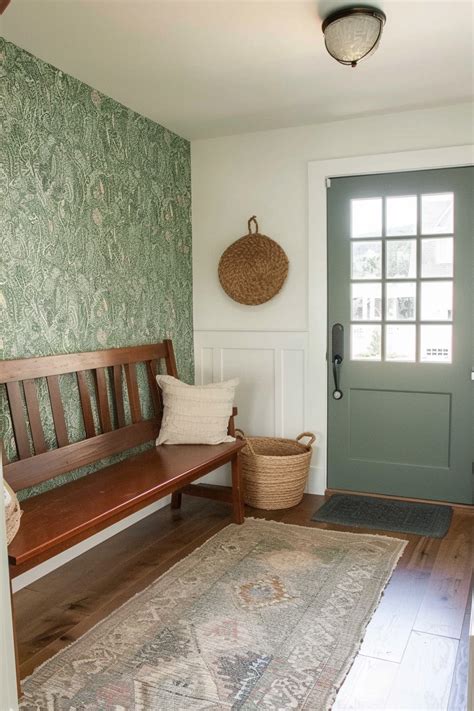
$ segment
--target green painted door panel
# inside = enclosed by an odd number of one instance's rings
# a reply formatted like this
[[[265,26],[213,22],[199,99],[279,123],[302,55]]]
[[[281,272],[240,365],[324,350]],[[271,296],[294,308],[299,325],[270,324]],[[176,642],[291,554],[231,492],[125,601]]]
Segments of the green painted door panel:
[[[333,179],[328,192],[328,487],[332,488],[473,504],[472,469],[472,386],[471,379],[473,331],[472,321],[473,285],[473,167],[424,171]],[[331,328],[338,322],[344,327],[344,360],[340,368],[341,400],[333,399],[334,384],[332,367]]]

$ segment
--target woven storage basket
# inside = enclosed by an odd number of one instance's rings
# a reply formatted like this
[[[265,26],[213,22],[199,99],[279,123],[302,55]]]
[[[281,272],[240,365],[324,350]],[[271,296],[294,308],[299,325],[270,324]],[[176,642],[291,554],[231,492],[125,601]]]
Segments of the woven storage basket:
[[[11,543],[19,529],[22,512],[16,495],[6,482],[4,482],[5,491],[7,491],[9,495],[9,500],[5,507],[6,527],[7,545]]]
[[[237,430],[235,434],[246,442],[246,446],[241,450],[241,460],[243,479],[244,501],[253,507],[267,510],[289,508],[297,505],[302,499],[308,476],[312,452],[312,445],[316,439],[314,434],[306,432],[301,434],[294,440],[281,438],[261,437],[246,437],[241,430]],[[299,441],[306,436],[310,438],[309,444],[303,444]]]

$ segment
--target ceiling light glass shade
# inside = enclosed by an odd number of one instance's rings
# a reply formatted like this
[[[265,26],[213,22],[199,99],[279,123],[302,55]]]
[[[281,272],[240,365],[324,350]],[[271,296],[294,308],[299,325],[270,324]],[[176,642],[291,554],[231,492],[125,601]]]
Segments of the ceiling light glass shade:
[[[354,66],[362,59],[374,52],[379,43],[385,21],[385,15],[381,11],[370,8],[352,8],[334,13],[325,20],[322,27],[325,37],[325,42],[327,50],[337,61],[343,64]]]

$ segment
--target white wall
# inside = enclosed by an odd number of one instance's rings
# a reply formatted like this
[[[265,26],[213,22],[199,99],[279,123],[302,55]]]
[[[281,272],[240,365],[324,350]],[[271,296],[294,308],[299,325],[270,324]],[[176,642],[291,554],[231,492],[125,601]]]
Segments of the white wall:
[[[318,435],[319,445],[314,458],[309,490],[321,494],[325,486],[325,416],[326,401],[324,364],[315,361],[307,343],[318,341],[319,353],[324,352],[326,337],[323,321],[314,319],[319,305],[308,301],[318,293],[308,283],[309,238],[308,225],[308,163],[312,161],[468,144],[473,141],[473,104],[461,104],[454,106],[375,116],[331,123],[192,142],[194,312],[197,383],[239,374],[245,381],[237,400],[242,414],[237,424],[252,433],[294,436],[301,429],[311,429]],[[216,271],[220,255],[231,242],[246,233],[247,220],[253,213],[258,216],[261,231],[278,241],[288,254],[290,265],[288,280],[280,294],[266,304],[255,307],[242,306],[229,299],[219,285]],[[325,230],[321,229],[310,238],[317,241],[321,249],[310,248],[318,264],[311,264],[311,280],[325,282]],[[299,355],[288,359],[285,354],[284,381],[281,375],[281,354],[293,350],[292,342],[297,342]],[[321,308],[325,314],[325,299],[321,297]],[[292,395],[282,400],[282,391]],[[313,378],[315,369],[323,372]]]

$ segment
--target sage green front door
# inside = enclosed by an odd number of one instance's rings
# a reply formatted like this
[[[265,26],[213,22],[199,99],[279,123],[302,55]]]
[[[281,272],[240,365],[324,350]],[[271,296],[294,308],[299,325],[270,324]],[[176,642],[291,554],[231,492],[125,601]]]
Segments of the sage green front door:
[[[472,390],[473,220],[473,167],[331,179],[328,189],[328,488],[473,504],[472,467]]]

